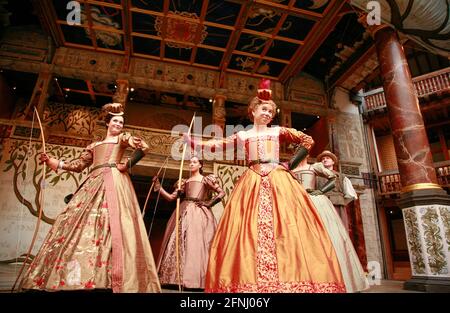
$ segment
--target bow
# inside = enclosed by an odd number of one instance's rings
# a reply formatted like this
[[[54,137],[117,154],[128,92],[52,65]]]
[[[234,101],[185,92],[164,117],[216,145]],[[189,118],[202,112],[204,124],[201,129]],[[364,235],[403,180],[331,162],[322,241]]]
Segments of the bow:
[[[148,232],[148,237],[150,238],[151,233],[154,220],[154,219],[156,215],[157,205],[158,205],[161,193],[161,189],[164,182],[164,180],[166,172],[167,167],[164,167],[164,171],[162,176],[160,190],[159,188],[158,194],[156,199],[155,204],[151,221],[150,226]]]
[[[44,161],[42,173],[40,181],[41,181],[41,190],[39,196],[39,212],[32,239],[31,243],[26,254],[26,256],[22,266],[12,288],[11,292],[13,292],[17,283],[18,282],[29,259],[37,237],[43,212],[44,194],[45,184],[46,166]],[[46,146],[43,128],[38,111],[34,105],[34,111],[36,115],[38,122],[40,130],[42,142],[43,149],[43,153],[46,154]]]
[[[153,181],[147,195],[144,205],[142,215],[143,219],[144,217],[146,212],[146,208],[149,200],[150,195],[153,190],[155,183],[154,181]],[[165,167],[168,162],[169,156],[167,156],[162,165],[159,169],[156,175],[156,177],[160,177],[159,176],[163,167]]]
[[[177,273],[179,290],[181,293],[181,285],[180,268],[180,264],[179,241],[179,218],[180,214],[179,209],[180,211],[180,197],[178,194],[177,198],[176,207],[176,224],[175,228],[176,234],[176,257]],[[183,150],[181,158],[181,162],[179,172],[178,186],[178,190],[181,189],[181,182],[184,163],[186,150],[187,146],[187,142],[186,141],[183,145]],[[187,135],[189,138],[195,117],[195,113],[194,112],[188,131]]]

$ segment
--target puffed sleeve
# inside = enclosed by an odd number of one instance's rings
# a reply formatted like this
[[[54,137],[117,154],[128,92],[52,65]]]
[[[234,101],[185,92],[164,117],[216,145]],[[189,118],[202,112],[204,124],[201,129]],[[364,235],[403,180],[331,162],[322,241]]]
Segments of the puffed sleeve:
[[[280,137],[281,141],[293,143],[302,145],[303,146],[309,151],[312,147],[314,145],[314,141],[311,136],[304,134],[304,133],[293,128],[280,127]]]
[[[328,179],[331,179],[336,178],[336,174],[332,171],[326,168],[325,167],[322,162],[319,162],[315,163],[311,166],[315,173],[319,176],[324,177]]]
[[[215,204],[220,202],[221,200],[225,195],[225,194],[224,190],[220,187],[218,178],[214,175],[210,174],[206,176],[205,175],[204,179],[209,189],[215,192],[216,192],[216,196],[211,199],[209,204],[207,205],[211,206],[215,205]]]
[[[181,189],[183,194],[187,193],[186,192],[185,187],[186,189],[186,179],[181,179],[180,185],[180,189]],[[171,195],[171,196],[175,196],[176,198],[177,194],[178,184],[179,181],[177,180],[173,186],[174,190]]]
[[[148,153],[149,147],[145,141],[138,137],[134,136],[127,132],[125,132],[120,135],[119,140],[122,146],[129,147],[136,149],[141,149],[144,153]]]
[[[86,167],[90,166],[93,162],[93,151],[94,143],[84,149],[81,155],[78,159],[68,162],[64,162],[61,167],[63,170],[76,172],[78,173],[83,171]]]
[[[214,174],[210,174],[206,176],[205,177],[204,179],[210,189],[216,192],[221,193],[219,192],[223,190],[222,189],[219,184],[219,180],[218,180],[217,176],[213,175]]]

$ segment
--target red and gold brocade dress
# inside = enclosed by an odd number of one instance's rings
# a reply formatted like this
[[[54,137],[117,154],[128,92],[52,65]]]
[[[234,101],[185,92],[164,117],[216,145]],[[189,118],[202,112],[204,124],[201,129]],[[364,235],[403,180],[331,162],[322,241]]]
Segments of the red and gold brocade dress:
[[[306,191],[283,166],[279,165],[279,142],[289,142],[301,144],[309,150],[313,143],[312,138],[294,129],[279,127],[272,127],[269,134],[250,136],[244,131],[224,139],[201,143],[202,148],[219,148],[236,144],[244,148],[249,167],[236,184],[219,223],[211,248],[205,287],[205,292],[246,292],[263,293],[290,292],[329,293],[346,292],[337,257],[330,239],[318,214]]]
[[[97,142],[90,145],[84,150],[80,158],[64,165],[65,170],[80,172],[92,164],[91,172],[88,177],[78,189],[65,209],[56,219],[43,244],[26,273],[21,283],[21,289],[33,289],[50,291],[69,290],[111,289],[115,292],[161,292],[153,256],[135,192],[128,173],[119,171],[114,165],[120,162],[127,147],[135,148],[133,137],[126,132],[119,135],[116,143],[107,143]],[[146,151],[149,147],[142,141],[142,151]]]
[[[221,189],[214,175],[208,175],[203,177],[202,181],[190,181],[182,180],[181,188],[184,195],[180,207],[180,234],[179,238],[180,256],[180,275],[181,283],[184,287],[205,289],[205,279],[208,262],[210,246],[216,230],[217,224],[216,220],[210,208],[198,204],[198,201],[203,201],[208,200],[208,192],[213,191],[219,193]],[[174,211],[168,222],[163,239],[160,253],[157,264],[158,271],[161,284],[166,284],[177,285],[178,281],[176,257],[176,212]],[[177,194],[175,190],[172,195]]]

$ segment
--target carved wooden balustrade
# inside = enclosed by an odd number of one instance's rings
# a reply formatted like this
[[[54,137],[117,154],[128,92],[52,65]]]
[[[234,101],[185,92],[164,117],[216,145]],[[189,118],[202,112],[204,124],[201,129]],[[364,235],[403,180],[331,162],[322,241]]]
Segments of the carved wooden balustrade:
[[[395,194],[400,193],[402,187],[400,179],[400,173],[396,170],[381,172],[377,174],[378,180],[378,191],[380,195],[384,195]],[[435,162],[434,165],[439,185],[445,188],[450,188],[450,161]]]
[[[416,91],[418,97],[422,98],[432,94],[437,94],[450,91],[450,68],[446,68],[441,70],[413,78],[413,81]],[[365,102],[365,110],[367,112],[379,109],[382,109],[386,107],[386,100],[384,91],[382,87],[370,91],[364,94],[364,98]]]

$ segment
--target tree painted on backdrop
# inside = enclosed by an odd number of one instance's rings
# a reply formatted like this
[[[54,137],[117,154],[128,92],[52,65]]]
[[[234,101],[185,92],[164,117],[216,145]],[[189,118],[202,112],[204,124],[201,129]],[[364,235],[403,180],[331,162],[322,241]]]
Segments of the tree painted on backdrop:
[[[24,205],[33,216],[39,217],[39,195],[41,191],[42,181],[42,165],[39,164],[39,156],[42,150],[42,144],[35,142],[30,147],[28,142],[20,140],[16,140],[11,143],[8,153],[9,157],[5,162],[5,167],[2,172],[13,172],[13,189],[18,201]],[[54,187],[63,181],[73,181],[76,187],[74,189],[78,187],[87,174],[87,169],[80,173],[75,173],[67,171],[56,173],[52,171],[47,171],[45,178],[47,184]],[[55,145],[47,145],[47,154],[52,157],[62,160],[69,161],[77,159],[81,156],[82,149],[72,147]],[[54,219],[48,216],[44,210],[41,220],[48,224],[54,224]],[[35,193],[31,193],[25,189],[30,187],[34,188]],[[32,197],[28,197],[25,192],[35,195]],[[28,179],[30,184],[24,184]],[[31,178],[26,176],[32,174]]]
[[[72,133],[77,135],[90,136],[95,130],[97,119],[98,121],[101,115],[101,110],[97,108],[90,108],[81,106],[60,104],[58,103],[49,103],[46,107],[44,114],[44,119],[48,127],[55,129],[59,129],[62,131]]]

